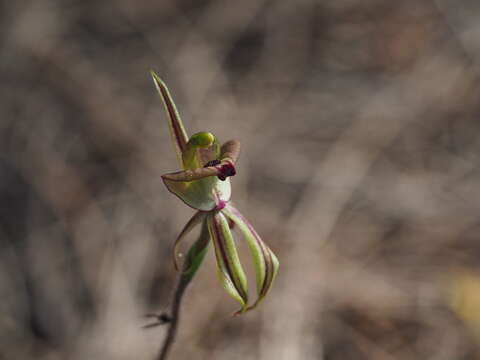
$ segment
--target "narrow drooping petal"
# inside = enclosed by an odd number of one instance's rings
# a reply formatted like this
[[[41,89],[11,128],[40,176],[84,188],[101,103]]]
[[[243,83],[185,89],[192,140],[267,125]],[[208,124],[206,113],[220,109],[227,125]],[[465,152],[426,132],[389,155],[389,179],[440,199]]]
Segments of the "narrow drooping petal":
[[[248,299],[247,280],[239,259],[234,240],[231,233],[228,222],[224,215],[220,212],[213,212],[208,215],[207,220],[210,235],[214,245],[217,263],[218,275],[223,286],[230,296],[236,300],[241,304],[241,308],[236,314],[246,311]]]
[[[240,153],[240,142],[236,140],[230,140],[221,146],[221,160],[223,160],[230,159],[233,163],[234,165],[237,161]]]
[[[278,271],[279,265],[278,260],[269,247],[265,244],[249,222],[248,222],[238,210],[228,203],[222,212],[237,225],[246,240],[254,261],[256,276],[258,298],[254,304],[247,309],[248,310],[255,308],[264,298],[267,294],[271,287]]]
[[[187,253],[186,259],[183,265],[182,274],[182,278],[192,279],[196,273],[203,261],[207,252],[210,241],[210,236],[207,224],[204,218],[201,231],[199,238],[196,241],[191,247]]]
[[[176,152],[181,166],[183,166],[182,155],[186,149],[186,145],[188,141],[188,137],[184,127],[178,111],[174,102],[166,85],[155,72],[151,71],[152,77],[157,90],[163,102],[168,117],[168,121],[169,127]]]
[[[181,242],[188,233],[190,233],[193,228],[204,220],[206,216],[206,212],[199,211],[194,214],[194,215],[187,223],[182,230],[178,236],[175,242],[173,250],[174,256],[174,261],[175,269],[178,271],[180,268],[178,261],[179,254],[178,249],[179,246]]]

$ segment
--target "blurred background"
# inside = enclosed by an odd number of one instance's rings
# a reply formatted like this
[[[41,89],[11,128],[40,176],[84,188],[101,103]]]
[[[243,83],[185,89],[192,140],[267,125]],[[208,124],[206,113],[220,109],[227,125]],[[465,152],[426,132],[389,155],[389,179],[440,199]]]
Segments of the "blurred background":
[[[476,0],[398,1],[380,0],[218,1],[171,0],[141,1],[18,0],[0,3],[0,359],[153,359],[165,333],[165,327],[142,329],[148,322],[143,314],[167,310],[177,277],[172,264],[172,242],[193,212],[165,189],[159,175],[178,169],[164,112],[148,72],[153,68],[169,86],[189,133],[208,130],[223,140],[238,138],[244,145],[236,176],[232,179],[234,201],[281,260],[280,274],[269,296],[257,310],[235,319],[230,316],[237,306],[222,289],[216,277],[212,251],[186,296],[179,335],[171,359],[456,359],[480,359],[480,124],[479,117],[480,3]],[[249,263],[248,254],[238,236],[244,262]]]

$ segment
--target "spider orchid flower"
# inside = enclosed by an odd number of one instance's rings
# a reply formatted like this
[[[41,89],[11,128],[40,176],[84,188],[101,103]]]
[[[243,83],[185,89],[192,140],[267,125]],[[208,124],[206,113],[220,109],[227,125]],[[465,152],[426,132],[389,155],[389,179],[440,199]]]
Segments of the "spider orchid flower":
[[[187,254],[182,268],[183,276],[193,277],[200,266],[210,243],[214,244],[218,276],[223,287],[230,296],[240,303],[241,307],[235,314],[239,314],[254,308],[263,300],[272,286],[280,264],[276,257],[243,215],[230,203],[231,191],[230,177],[236,174],[235,164],[239,155],[240,143],[235,140],[231,140],[220,146],[215,136],[208,132],[200,132],[188,137],[176,107],[167,87],[153,71],[151,73],[158,92],[163,102],[167,115],[169,127],[180,165],[183,170],[163,175],[162,178],[168,190],[197,211],[187,223],[176,240],[174,248],[174,258],[175,268],[179,270],[178,257],[178,247],[187,234],[197,225],[201,225],[202,229],[199,239],[193,244]],[[253,259],[256,276],[257,299],[249,306],[247,279],[241,264],[231,229],[233,225],[237,226],[245,239]]]

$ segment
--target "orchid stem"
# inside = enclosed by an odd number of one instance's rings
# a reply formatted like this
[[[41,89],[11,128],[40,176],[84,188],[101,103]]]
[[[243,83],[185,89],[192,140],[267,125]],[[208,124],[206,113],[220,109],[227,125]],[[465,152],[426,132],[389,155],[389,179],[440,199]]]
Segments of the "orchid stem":
[[[178,282],[172,299],[169,317],[167,333],[163,341],[157,360],[167,360],[171,349],[175,341],[177,336],[181,312],[182,301],[186,290],[191,281],[194,277],[203,260],[207,250],[209,241],[209,236],[208,229],[205,223],[203,223],[201,232],[197,241],[193,244],[188,253]]]
[[[180,313],[182,301],[185,291],[190,283],[193,277],[181,275],[176,289],[174,295],[173,300],[171,306],[169,323],[168,324],[168,330],[157,358],[159,360],[167,360],[172,346],[176,339],[180,317]]]

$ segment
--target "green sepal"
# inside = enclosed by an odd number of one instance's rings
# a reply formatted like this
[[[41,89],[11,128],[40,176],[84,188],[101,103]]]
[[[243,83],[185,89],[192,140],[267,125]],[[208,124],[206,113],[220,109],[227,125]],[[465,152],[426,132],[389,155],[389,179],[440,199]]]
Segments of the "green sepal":
[[[262,240],[251,224],[243,216],[240,212],[231,205],[229,203],[222,211],[226,216],[234,222],[238,227],[242,233],[246,241],[252,256],[255,268],[257,291],[258,297],[255,303],[246,309],[248,310],[253,309],[261,303],[271,288],[274,280],[278,272],[279,267],[279,263],[277,258],[266,244]]]
[[[181,242],[193,229],[197,225],[204,220],[206,216],[206,212],[197,211],[187,223],[182,230],[178,236],[174,244],[173,250],[174,260],[174,265],[176,270],[180,272],[180,267],[178,263],[178,259],[179,255],[178,248]]]
[[[243,313],[247,310],[248,296],[247,280],[243,269],[241,265],[234,240],[227,220],[221,212],[213,212],[208,215],[207,220],[208,227],[215,250],[217,265],[217,274],[222,285],[228,294],[233,298],[240,303],[241,307],[235,314]]]
[[[183,269],[182,278],[186,280],[191,280],[195,275],[202,263],[205,257],[210,241],[210,236],[207,225],[206,221],[203,221],[200,236],[190,248],[187,254],[185,264],[184,262]]]
[[[156,88],[162,100],[168,119],[169,128],[172,139],[179,163],[183,168],[183,162],[182,155],[185,151],[187,147],[188,137],[178,111],[171,95],[166,85],[154,71],[150,71],[152,77]]]

